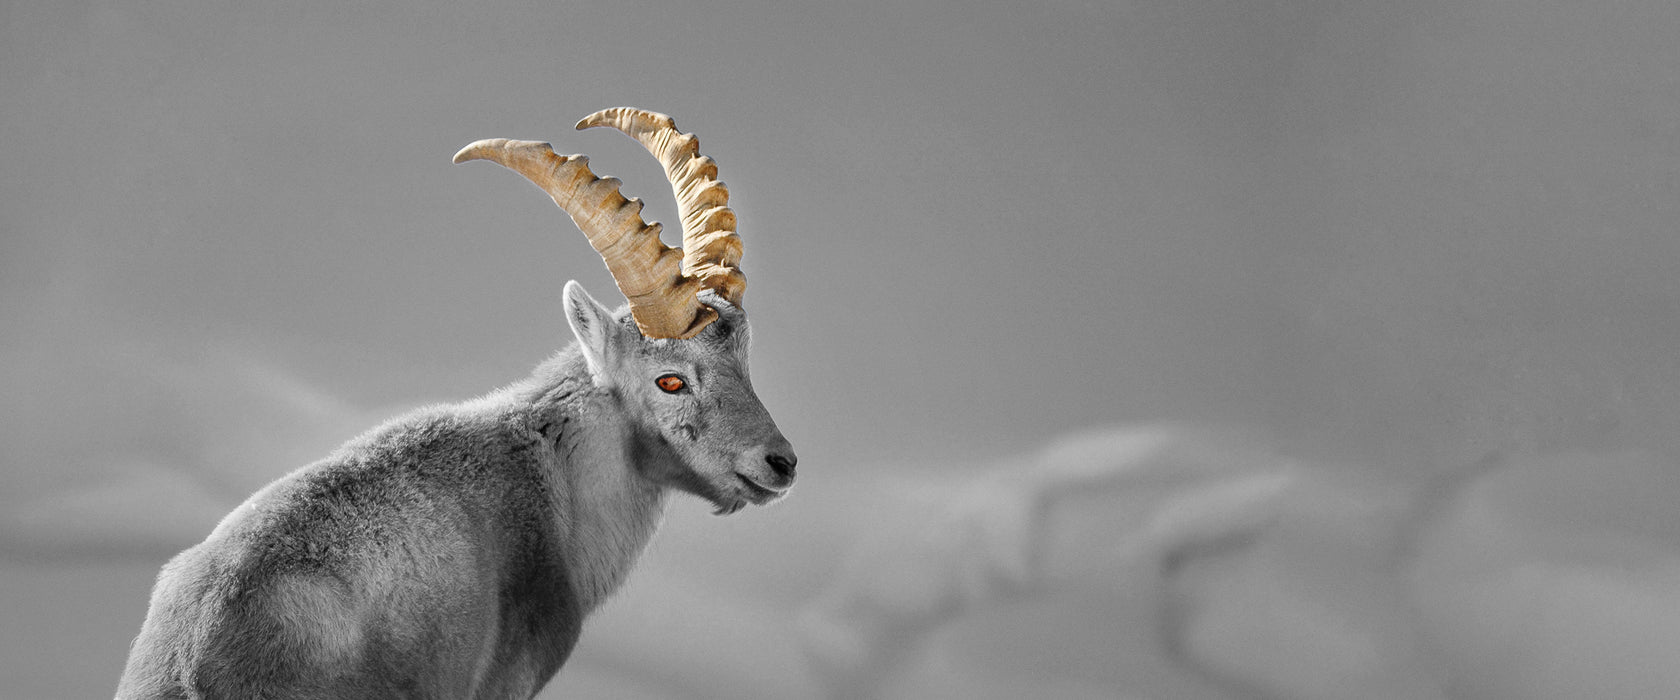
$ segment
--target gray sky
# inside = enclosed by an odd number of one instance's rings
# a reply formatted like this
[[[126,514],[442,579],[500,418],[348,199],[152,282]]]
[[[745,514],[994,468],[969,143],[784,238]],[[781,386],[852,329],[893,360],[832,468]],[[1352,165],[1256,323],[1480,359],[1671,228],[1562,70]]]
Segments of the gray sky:
[[[979,455],[1075,425],[1157,416],[1213,417],[1307,429],[1321,421],[1457,423],[1517,390],[1604,405],[1614,396],[1555,396],[1554,386],[1455,388],[1472,375],[1521,374],[1503,361],[1546,364],[1539,373],[1674,369],[1662,357],[1626,357],[1596,369],[1590,356],[1664,346],[1675,330],[1657,305],[1680,290],[1665,273],[1672,256],[1674,62],[1660,10],[1528,9],[1523,23],[1482,4],[1396,10],[1384,4],[1041,5],[790,9],[771,4],[673,16],[620,2],[540,10],[479,8],[412,14],[395,7],[234,10],[181,7],[7,7],[5,277],[6,352],[24,355],[29,375],[78,381],[68,363],[135,343],[185,355],[228,345],[364,405],[463,396],[516,376],[566,337],[554,313],[560,281],[575,277],[604,296],[613,290],[589,248],[545,198],[504,174],[447,164],[455,147],[485,135],[552,140],[564,152],[586,152],[669,221],[669,196],[652,162],[615,134],[572,132],[572,121],[604,105],[632,104],[673,113],[719,159],[742,218],[763,392],[814,460]]]
[[[570,130],[578,116],[623,103],[672,113],[720,162],[742,220],[761,389],[811,463],[984,455],[1077,426],[1141,418],[1213,418],[1262,425],[1388,459],[1475,458],[1453,445],[1469,438],[1523,448],[1554,440],[1656,439],[1680,376],[1663,351],[1680,337],[1664,303],[1675,298],[1675,70],[1680,53],[1667,39],[1676,12],[1665,4],[1507,8],[1494,3],[1046,3],[788,7],[778,2],[672,14],[618,2],[409,12],[406,5],[235,10],[184,5],[8,5],[4,10],[5,160],[3,290],[12,413],[90,410],[114,429],[127,406],[159,399],[130,376],[90,378],[90,367],[157,354],[193,366],[210,347],[257,360],[361,406],[464,397],[518,376],[567,337],[556,313],[560,283],[574,277],[605,297],[612,285],[584,241],[542,195],[503,173],[447,163],[457,146],[488,135],[552,140],[561,152],[585,152],[668,222],[671,199],[653,162],[616,134]],[[121,398],[78,407],[92,391]]]
[[[558,309],[561,284],[577,278],[600,299],[619,298],[598,257],[548,198],[508,172],[448,162],[457,147],[486,136],[549,140],[648,201],[647,218],[673,222],[674,206],[658,166],[628,138],[570,126],[596,109],[627,104],[672,114],[718,161],[741,221],[758,390],[797,449],[813,500],[829,474],[889,465],[984,463],[1079,428],[1162,418],[1227,422],[1267,431],[1295,450],[1405,470],[1468,462],[1489,452],[1680,447],[1680,274],[1680,5],[1662,2],[1144,2],[700,3],[434,3],[263,3],[247,9],[181,2],[0,3],[0,386],[0,507],[15,508],[48,494],[199,473],[228,493],[244,493],[410,404],[470,397],[515,379],[570,338]]]

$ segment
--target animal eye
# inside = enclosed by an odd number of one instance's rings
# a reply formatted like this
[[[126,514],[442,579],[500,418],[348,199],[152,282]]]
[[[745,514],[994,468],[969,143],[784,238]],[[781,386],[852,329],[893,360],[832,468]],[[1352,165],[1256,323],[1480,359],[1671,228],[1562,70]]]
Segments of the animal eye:
[[[681,376],[674,374],[667,374],[661,376],[656,379],[656,384],[659,388],[667,393],[676,393],[682,391],[686,386],[686,382]]]

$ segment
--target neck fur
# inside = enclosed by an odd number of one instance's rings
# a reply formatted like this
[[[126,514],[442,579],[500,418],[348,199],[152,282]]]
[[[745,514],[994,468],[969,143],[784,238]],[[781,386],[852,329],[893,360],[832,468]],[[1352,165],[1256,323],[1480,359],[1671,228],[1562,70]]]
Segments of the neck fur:
[[[530,379],[514,389],[549,427],[543,432],[552,442],[556,456],[551,484],[563,558],[568,562],[573,586],[586,611],[594,608],[620,586],[662,520],[666,490],[645,476],[649,466],[638,462],[667,458],[665,450],[649,449],[614,392],[594,386],[582,355],[574,345],[540,366]]]

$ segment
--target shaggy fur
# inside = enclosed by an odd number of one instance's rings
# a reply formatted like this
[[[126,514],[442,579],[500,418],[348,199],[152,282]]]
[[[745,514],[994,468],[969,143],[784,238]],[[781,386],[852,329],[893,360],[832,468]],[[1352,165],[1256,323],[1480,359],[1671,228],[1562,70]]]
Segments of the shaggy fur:
[[[392,420],[256,493],[224,519],[205,541],[179,554],[162,569],[116,695],[125,698],[530,698],[560,669],[577,640],[583,618],[618,587],[658,525],[668,487],[701,495],[724,514],[778,498],[793,482],[792,450],[752,391],[746,365],[748,330],[743,313],[714,296],[702,297],[721,317],[693,340],[644,339],[624,311],[608,312],[573,283],[565,288],[568,319],[579,341],[542,365],[527,379],[472,402],[424,408]],[[673,372],[687,380],[684,392],[666,393],[653,380]]]

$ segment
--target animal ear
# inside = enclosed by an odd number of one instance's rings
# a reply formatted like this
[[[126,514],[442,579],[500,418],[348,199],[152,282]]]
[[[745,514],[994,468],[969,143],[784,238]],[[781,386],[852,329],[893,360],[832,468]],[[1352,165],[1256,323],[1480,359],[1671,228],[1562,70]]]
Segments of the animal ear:
[[[579,343],[595,383],[604,389],[611,385],[608,361],[615,349],[614,342],[618,330],[610,311],[591,297],[577,281],[568,281],[564,288],[563,301],[568,322]]]

